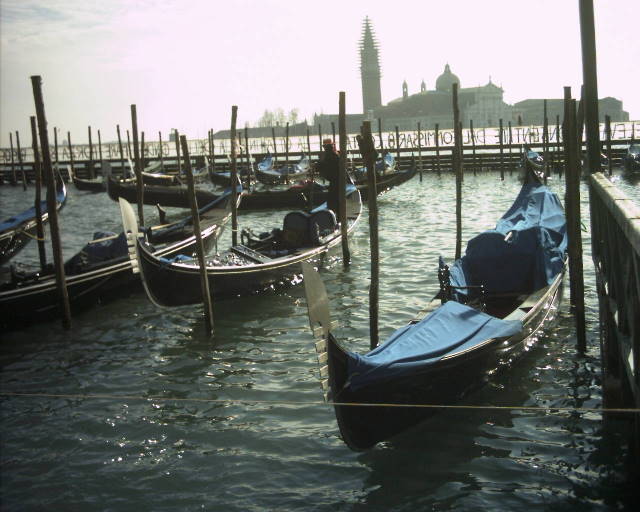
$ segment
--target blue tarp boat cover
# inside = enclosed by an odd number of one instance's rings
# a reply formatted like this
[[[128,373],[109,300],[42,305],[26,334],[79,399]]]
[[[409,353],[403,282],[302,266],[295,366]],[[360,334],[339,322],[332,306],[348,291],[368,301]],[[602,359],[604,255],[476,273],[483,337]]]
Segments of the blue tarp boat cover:
[[[522,331],[522,323],[518,321],[507,321],[499,319],[454,301],[449,301],[438,308],[418,323],[407,325],[396,331],[385,343],[363,356],[349,351],[348,368],[349,378],[347,384],[353,391],[372,383],[384,381],[388,379],[419,374],[421,369],[425,369],[449,353],[470,348],[488,339],[510,336]]]
[[[458,286],[484,284],[489,293],[508,292],[529,293],[548,285],[562,269],[567,242],[565,216],[558,198],[545,186],[535,183],[524,185],[512,206],[499,221],[495,229],[484,232],[469,241],[465,256],[454,263],[451,269],[451,285]],[[517,334],[523,329],[521,321],[507,321],[496,318],[453,300],[445,303],[419,322],[399,329],[384,343],[364,356],[348,351],[348,385],[353,391],[375,382],[419,374],[448,354],[473,347],[489,339],[507,337]]]
[[[10,229],[14,229],[26,222],[36,217],[36,208],[34,206],[0,223],[0,233]],[[64,189],[57,192],[56,201],[59,203],[64,202],[66,193]],[[48,205],[47,200],[42,200],[40,206],[42,214],[47,213],[48,211]]]
[[[128,253],[126,237],[124,233],[117,235],[114,232],[94,232],[93,240],[102,240],[100,241],[87,244],[65,264],[65,270],[67,274],[72,275],[85,270],[90,266],[126,257]]]
[[[495,229],[483,232],[469,241],[464,256],[453,264],[450,269],[452,286],[472,286],[483,285],[487,294],[506,293],[528,294],[549,284],[562,269],[567,245],[566,223],[563,209],[556,195],[545,186],[537,183],[529,183],[524,185],[512,206],[497,223]],[[454,298],[464,295],[466,290],[454,290]]]

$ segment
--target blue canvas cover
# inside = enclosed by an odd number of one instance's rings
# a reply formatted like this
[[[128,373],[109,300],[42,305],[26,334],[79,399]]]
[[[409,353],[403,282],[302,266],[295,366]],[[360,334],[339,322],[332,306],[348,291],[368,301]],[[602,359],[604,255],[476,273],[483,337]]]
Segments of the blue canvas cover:
[[[469,241],[464,256],[453,264],[450,270],[452,286],[483,285],[486,293],[510,293],[527,294],[550,284],[563,267],[564,256],[567,246],[566,222],[562,206],[556,195],[545,186],[538,183],[529,183],[524,185],[512,206],[498,222],[494,229],[483,232]],[[454,298],[466,295],[466,290],[454,290]]]
[[[14,229],[26,222],[36,217],[36,209],[35,206],[7,219],[0,224],[0,233],[10,229]],[[59,204],[64,201],[67,193],[63,190],[58,190],[56,200]],[[48,205],[47,200],[42,200],[40,206],[42,214],[47,213],[48,211]]]
[[[128,253],[126,237],[124,233],[117,234],[107,231],[105,232],[94,232],[93,240],[101,240],[98,242],[88,243],[75,255],[65,264],[65,272],[70,275],[85,271],[88,267],[106,262],[114,261],[126,257]]]
[[[438,308],[418,323],[408,325],[398,330],[383,344],[365,355],[349,352],[348,367],[349,378],[347,385],[354,391],[375,382],[380,382],[388,379],[419,374],[421,370],[426,369],[446,355],[453,352],[468,349],[488,339],[512,336],[522,330],[522,323],[518,321],[507,321],[499,319],[454,301],[449,301]]]

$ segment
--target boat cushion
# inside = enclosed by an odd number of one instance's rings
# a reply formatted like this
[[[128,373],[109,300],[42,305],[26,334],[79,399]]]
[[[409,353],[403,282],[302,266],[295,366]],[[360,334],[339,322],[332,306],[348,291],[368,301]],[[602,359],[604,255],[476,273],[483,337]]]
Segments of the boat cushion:
[[[346,385],[355,390],[372,383],[377,383],[388,379],[414,375],[423,369],[425,370],[446,355],[471,348],[489,339],[507,337],[519,333],[523,327],[521,321],[505,321],[454,301],[449,301],[436,309],[422,320],[414,324],[410,324],[394,332],[387,341],[364,356],[353,352],[348,352],[348,379]]]
[[[283,223],[282,237],[285,243],[290,247],[295,248],[309,245],[310,241],[309,232],[309,214],[301,211],[294,211],[286,214]]]
[[[332,210],[324,209],[312,213],[309,219],[310,240],[313,245],[322,245],[322,238],[331,234],[336,230],[338,225],[335,214]]]

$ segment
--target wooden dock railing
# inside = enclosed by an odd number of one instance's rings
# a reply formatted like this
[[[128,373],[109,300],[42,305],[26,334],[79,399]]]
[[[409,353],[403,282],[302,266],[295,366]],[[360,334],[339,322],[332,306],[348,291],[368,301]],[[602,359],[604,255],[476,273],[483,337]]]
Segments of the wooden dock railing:
[[[601,344],[602,353],[604,408],[640,408],[640,208],[601,173],[590,176],[590,194],[592,249],[600,308]],[[640,451],[640,413],[632,418],[635,443],[633,449],[637,455]]]

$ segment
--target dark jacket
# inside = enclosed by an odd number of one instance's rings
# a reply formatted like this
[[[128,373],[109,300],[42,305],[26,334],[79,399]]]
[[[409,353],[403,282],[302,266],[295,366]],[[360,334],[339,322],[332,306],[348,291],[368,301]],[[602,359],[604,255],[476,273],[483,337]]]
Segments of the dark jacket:
[[[339,155],[331,149],[325,149],[318,163],[318,171],[320,175],[329,182],[327,204],[329,209],[333,210],[338,218],[339,220],[339,188],[338,184],[339,178]]]

